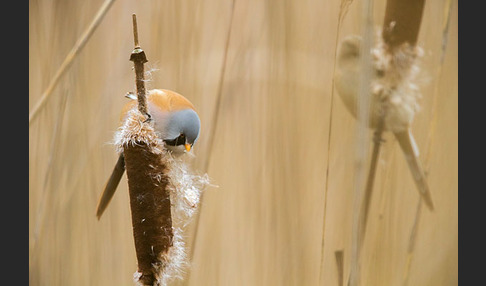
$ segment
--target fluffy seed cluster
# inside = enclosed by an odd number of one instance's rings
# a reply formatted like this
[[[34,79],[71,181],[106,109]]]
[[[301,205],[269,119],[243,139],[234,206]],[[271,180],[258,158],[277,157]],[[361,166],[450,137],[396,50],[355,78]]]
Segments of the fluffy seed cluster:
[[[166,254],[161,255],[160,259],[160,263],[154,266],[154,270],[157,286],[163,286],[168,285],[169,282],[174,280],[183,278],[183,272],[184,268],[188,265],[186,252],[185,251],[185,243],[182,234],[182,229],[175,227],[173,233],[173,241],[171,246]]]
[[[211,183],[207,174],[201,175],[194,174],[185,161],[181,158],[177,158],[168,153],[169,171],[168,175],[170,182],[172,205],[172,213],[174,224],[175,226],[183,228],[190,222],[198,207],[201,191]]]
[[[115,134],[114,140],[114,144],[118,153],[123,153],[124,146],[133,146],[139,143],[136,142],[143,142],[147,143],[152,153],[159,154],[166,152],[163,146],[163,142],[156,134],[154,128],[149,122],[145,122],[146,118],[137,110],[139,109],[134,108],[128,112],[127,118],[125,120],[122,125]]]
[[[136,142],[143,142],[148,143],[149,149],[153,153],[162,155],[163,164],[167,166],[166,170],[169,183],[167,187],[170,191],[171,203],[171,210],[173,233],[172,245],[167,252],[162,254],[159,258],[159,262],[153,265],[157,285],[167,285],[171,280],[183,278],[184,270],[188,265],[187,257],[185,249],[184,234],[185,229],[197,211],[202,191],[211,183],[207,174],[199,175],[193,173],[186,161],[179,157],[174,156],[166,149],[163,141],[157,137],[152,126],[149,122],[145,122],[145,117],[136,109],[132,109],[128,114],[127,118],[115,135],[114,142],[119,153],[123,152],[124,146],[139,144]],[[132,277],[137,285],[141,285],[139,280],[143,273],[136,271]],[[161,174],[146,174],[156,178],[161,177]]]
[[[405,131],[411,123],[415,114],[419,109],[419,101],[421,94],[416,82],[417,76],[420,70],[417,59],[423,55],[423,50],[419,47],[415,46],[411,46],[407,43],[395,48],[391,52],[387,44],[383,42],[382,37],[378,35],[375,47],[372,49],[373,63],[377,75],[372,82],[371,87],[372,96],[382,103],[377,105],[379,109],[378,113],[385,116],[385,129],[394,132],[398,132]]]
[[[168,253],[164,255],[160,258],[164,262],[158,270],[156,277],[158,285],[167,285],[167,283],[176,279],[182,279],[184,274],[184,269],[189,265],[185,248],[185,243],[183,235],[187,226],[192,220],[193,215],[197,212],[202,191],[211,183],[207,174],[201,175],[194,174],[187,163],[181,158],[174,157],[171,152],[166,152],[164,158],[168,166],[169,188],[171,197],[173,230],[174,234],[173,239],[173,244],[169,249]]]

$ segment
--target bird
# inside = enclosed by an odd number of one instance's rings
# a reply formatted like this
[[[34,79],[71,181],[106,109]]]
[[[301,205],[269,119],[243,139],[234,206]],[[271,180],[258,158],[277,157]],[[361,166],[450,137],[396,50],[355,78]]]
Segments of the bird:
[[[391,55],[385,52],[386,46],[383,42],[379,42],[371,51],[372,55],[373,70],[370,89],[369,118],[369,128],[376,129],[381,121],[383,130],[392,132],[397,140],[404,154],[416,186],[421,196],[429,209],[433,210],[434,208],[429,187],[427,182],[425,173],[419,159],[419,150],[411,130],[411,124],[418,107],[417,99],[419,95],[418,88],[412,81],[417,69],[414,62],[417,52],[409,46],[395,51],[401,54]],[[357,119],[358,98],[361,72],[360,63],[362,52],[361,48],[362,38],[356,35],[351,35],[344,38],[341,42],[338,50],[336,70],[334,78],[334,83],[339,96],[350,113]]]
[[[147,92],[147,102],[148,112],[153,123],[155,134],[163,141],[166,148],[169,152],[178,157],[183,155],[191,151],[199,136],[201,122],[193,104],[184,96],[176,92],[165,89],[154,89]],[[99,220],[114,194],[122,176],[125,170],[125,162],[123,152],[119,156],[111,175],[106,184],[97,207],[96,215]],[[126,96],[131,101],[123,106],[120,117],[122,125],[130,110],[137,108],[137,98],[134,94],[129,92]]]

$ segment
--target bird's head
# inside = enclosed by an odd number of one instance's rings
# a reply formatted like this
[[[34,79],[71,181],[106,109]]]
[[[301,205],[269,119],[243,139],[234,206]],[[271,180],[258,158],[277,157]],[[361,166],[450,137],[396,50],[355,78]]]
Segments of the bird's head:
[[[343,39],[340,45],[338,55],[338,68],[345,68],[346,65],[352,65],[353,68],[357,68],[359,62],[361,45],[362,40],[360,36],[350,35]]]
[[[165,142],[168,149],[174,152],[179,153],[185,150],[188,152],[190,151],[197,140],[199,135],[200,127],[200,120],[196,112],[192,109],[184,109],[182,110],[174,111],[169,114],[167,123],[165,129],[163,141]]]

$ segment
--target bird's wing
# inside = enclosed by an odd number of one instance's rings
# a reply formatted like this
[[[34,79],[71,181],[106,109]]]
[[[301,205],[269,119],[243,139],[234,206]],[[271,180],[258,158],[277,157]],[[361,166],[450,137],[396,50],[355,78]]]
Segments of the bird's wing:
[[[419,152],[411,132],[408,128],[408,130],[401,132],[394,133],[404,154],[416,185],[421,196],[430,210],[434,209],[430,191],[427,183],[425,174],[419,160]]]
[[[105,188],[99,201],[96,213],[97,218],[99,220],[114,194],[122,176],[125,170],[125,165],[124,158],[123,154],[120,154],[119,158],[109,179],[106,184]]]

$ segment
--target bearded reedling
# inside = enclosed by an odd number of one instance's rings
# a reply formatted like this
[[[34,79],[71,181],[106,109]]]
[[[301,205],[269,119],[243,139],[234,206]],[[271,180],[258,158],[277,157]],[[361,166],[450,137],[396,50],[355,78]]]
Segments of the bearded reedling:
[[[173,91],[160,89],[149,90],[147,99],[148,103],[148,110],[154,125],[154,130],[158,137],[165,143],[165,147],[172,152],[175,157],[179,157],[191,151],[199,136],[200,124],[200,120],[192,103],[185,97]],[[114,194],[122,176],[125,171],[125,162],[123,153],[121,153],[115,166],[111,176],[106,184],[98,205],[96,215],[99,219],[105,210]],[[121,114],[121,121],[122,123],[128,118],[128,112],[136,107],[136,96],[130,93],[126,97],[132,100],[123,107]]]
[[[416,186],[421,196],[430,210],[434,209],[432,200],[425,174],[419,159],[419,151],[411,131],[411,123],[419,107],[418,100],[420,93],[414,79],[418,68],[414,60],[422,54],[421,48],[411,46],[405,42],[391,53],[387,52],[388,46],[381,40],[372,51],[374,74],[371,83],[369,122],[369,127],[375,129],[380,123],[384,131],[391,131],[395,136],[404,154]],[[362,54],[361,45],[362,39],[358,36],[353,35],[345,38],[340,44],[337,61],[337,68],[335,76],[335,85],[339,95],[347,108],[353,116],[357,118],[358,93],[360,73],[360,58]]]

